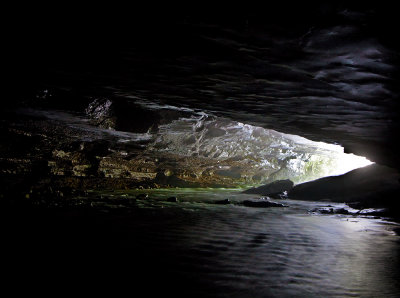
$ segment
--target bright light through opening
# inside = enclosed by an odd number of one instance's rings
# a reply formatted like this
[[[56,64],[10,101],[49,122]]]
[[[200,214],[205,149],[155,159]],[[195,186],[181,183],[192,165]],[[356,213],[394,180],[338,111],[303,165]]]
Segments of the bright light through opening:
[[[154,137],[154,141],[148,148],[152,154],[162,154],[164,159],[176,159],[176,157],[190,157],[190,164],[185,162],[179,165],[176,161],[170,171],[182,173],[179,178],[183,180],[189,180],[193,177],[198,177],[203,182],[222,185],[259,185],[279,180],[289,179],[298,184],[329,176],[335,176],[344,174],[352,170],[372,164],[367,158],[344,153],[344,149],[341,145],[312,141],[300,136],[281,133],[276,131],[202,113],[198,113],[189,118],[181,118],[165,125],[160,125],[157,133]]]
[[[374,163],[364,157],[355,155],[353,154],[348,154],[344,153],[339,156],[338,155],[337,162],[335,168],[333,168],[331,174],[332,176],[345,174],[346,173],[355,169],[364,167],[372,164]]]

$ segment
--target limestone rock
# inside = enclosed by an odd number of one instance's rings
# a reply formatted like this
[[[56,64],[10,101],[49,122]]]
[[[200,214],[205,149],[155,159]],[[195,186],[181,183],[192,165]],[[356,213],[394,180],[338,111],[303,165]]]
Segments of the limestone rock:
[[[98,98],[91,102],[85,111],[88,116],[92,119],[92,123],[100,127],[110,129],[115,129],[116,124],[116,120],[114,116],[113,106],[113,102],[111,100],[103,98]]]

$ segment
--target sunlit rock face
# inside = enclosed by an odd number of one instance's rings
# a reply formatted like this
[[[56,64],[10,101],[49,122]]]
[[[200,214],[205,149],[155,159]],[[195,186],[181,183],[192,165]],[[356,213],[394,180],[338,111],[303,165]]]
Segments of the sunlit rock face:
[[[168,171],[176,174],[182,179],[193,178],[211,183],[215,181],[232,185],[257,184],[283,179],[289,179],[296,183],[301,183],[327,176],[343,174],[355,168],[371,164],[367,159],[344,153],[341,146],[318,142],[314,142],[298,136],[284,134],[275,131],[201,113],[188,118],[182,118],[165,125],[161,125],[157,134],[155,134],[153,143],[146,149],[170,161],[178,157],[173,165],[168,167]],[[189,161],[180,162],[179,157],[190,157]]]

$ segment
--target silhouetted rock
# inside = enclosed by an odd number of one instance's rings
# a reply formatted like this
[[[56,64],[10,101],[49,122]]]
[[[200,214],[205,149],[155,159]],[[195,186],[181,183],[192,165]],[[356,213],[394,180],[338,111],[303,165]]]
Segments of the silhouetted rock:
[[[286,191],[290,191],[293,188],[294,184],[291,180],[287,179],[285,180],[278,180],[268,184],[255,188],[253,188],[243,191],[243,193],[248,194],[252,194],[269,195],[274,194],[272,195],[277,195]]]
[[[289,196],[290,199],[317,201],[346,202],[351,207],[362,209],[372,207],[376,208],[385,207],[396,209],[397,201],[392,199],[400,193],[400,186],[398,182],[399,175],[398,171],[387,167],[374,164],[363,168],[357,169],[343,175],[323,178],[313,181],[297,185],[290,191]]]
[[[166,201],[171,202],[178,202],[178,201],[177,197],[173,196],[166,199],[168,200]]]
[[[261,199],[263,200],[246,200],[242,202],[243,205],[247,207],[256,207],[260,208],[279,207],[286,207],[288,206],[278,203],[277,203]]]
[[[213,203],[223,205],[231,204],[231,201],[228,199],[224,199],[222,200],[218,200]]]

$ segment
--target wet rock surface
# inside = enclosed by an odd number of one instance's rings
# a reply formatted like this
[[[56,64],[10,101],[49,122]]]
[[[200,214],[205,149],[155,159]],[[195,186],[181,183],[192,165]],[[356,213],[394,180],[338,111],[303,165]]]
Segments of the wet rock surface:
[[[269,199],[262,198],[258,200],[246,200],[240,203],[244,206],[249,207],[261,208],[280,207],[288,207],[288,206],[283,204],[270,201]]]
[[[355,209],[351,207],[348,206],[344,207],[336,207],[328,205],[329,206],[323,206],[315,208],[314,208],[309,212],[313,213],[333,215],[333,214],[340,215],[350,215],[356,217],[369,216],[378,218],[383,217],[389,217],[394,214],[391,211],[386,208],[367,208]]]

